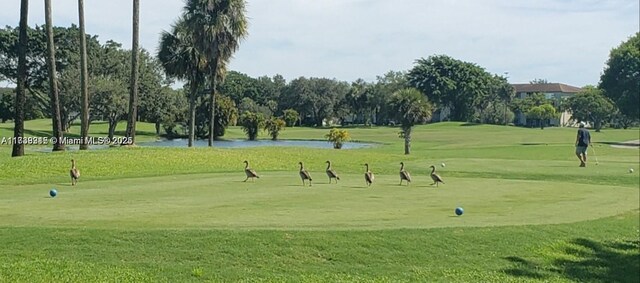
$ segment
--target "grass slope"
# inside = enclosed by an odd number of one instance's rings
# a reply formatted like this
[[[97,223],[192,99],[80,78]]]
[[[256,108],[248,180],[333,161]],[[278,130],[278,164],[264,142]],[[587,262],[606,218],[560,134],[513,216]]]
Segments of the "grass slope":
[[[143,147],[45,153],[29,146],[26,157],[10,158],[10,146],[0,146],[0,275],[0,282],[103,281],[132,282],[230,282],[524,282],[638,282],[640,274],[638,149],[611,148],[609,144],[638,138],[638,130],[607,130],[593,134],[599,164],[580,169],[573,153],[574,129],[550,128],[546,130],[439,122],[414,129],[411,156],[403,155],[403,142],[397,138],[397,128],[380,127],[347,129],[356,140],[378,143],[374,148],[347,150],[296,148],[255,148],[233,149]],[[327,129],[291,128],[280,134],[283,139],[322,139]],[[303,160],[315,179],[313,187],[302,187],[297,172],[297,162]],[[68,170],[71,157],[78,160],[82,176],[78,187],[69,186]],[[446,167],[437,167],[447,183],[438,188],[430,187],[429,165],[446,163]],[[398,186],[399,161],[404,161],[415,179],[410,187]],[[262,176],[258,181],[243,183],[242,161],[247,159]],[[339,184],[328,184],[324,171],[326,159],[331,159],[342,180]],[[30,135],[49,136],[48,120],[29,121]],[[365,188],[362,174],[364,162],[371,164],[377,180],[371,188]],[[154,140],[152,125],[146,124],[141,140]],[[230,127],[226,139],[243,138],[241,129]],[[455,206],[464,206],[465,214],[459,218],[452,214]],[[56,199],[46,196],[52,186],[60,191]],[[0,124],[0,136],[10,136],[10,128]],[[99,125],[91,128],[95,135],[106,135]]]

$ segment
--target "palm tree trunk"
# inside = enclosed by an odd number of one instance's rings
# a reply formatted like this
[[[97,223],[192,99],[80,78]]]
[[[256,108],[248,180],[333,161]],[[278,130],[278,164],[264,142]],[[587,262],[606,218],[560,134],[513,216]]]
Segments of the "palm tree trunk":
[[[65,149],[62,143],[62,138],[63,130],[61,120],[60,103],[57,82],[57,77],[55,61],[55,49],[53,35],[52,21],[51,0],[45,0],[45,15],[47,39],[47,43],[48,55],[47,60],[49,76],[50,95],[51,99],[50,103],[53,129],[53,135],[56,139],[53,145],[53,151],[62,151]]]
[[[405,141],[404,145],[405,155],[409,155],[410,154],[411,140],[411,135],[412,127],[403,127],[403,129]]]
[[[139,0],[133,0],[133,27],[132,50],[131,84],[130,89],[129,112],[127,124],[126,136],[131,138],[131,144],[135,143],[136,122],[137,116],[138,79],[139,75],[139,47],[138,49],[139,41]]]
[[[193,147],[194,140],[195,134],[195,128],[196,106],[196,98],[197,86],[195,78],[195,73],[194,77],[190,83],[189,106],[189,124],[188,143],[188,147]]]
[[[87,56],[86,37],[85,33],[84,12],[84,0],[78,0],[79,18],[80,39],[81,73],[81,141],[79,149],[84,150],[88,149],[89,114],[88,83]]]
[[[25,95],[27,71],[26,62],[26,53],[28,41],[27,35],[28,15],[28,0],[22,0],[20,13],[19,34],[18,64],[17,83],[15,107],[15,117],[14,121],[15,125],[14,130],[14,139],[12,151],[12,157],[24,155],[24,143],[18,141],[24,137],[24,106],[26,102],[26,95]]]
[[[216,107],[215,102],[216,94],[217,76],[218,66],[219,66],[218,62],[218,58],[216,58],[212,69],[211,80],[211,93],[210,100],[211,98],[210,105],[210,114],[211,114],[210,118],[208,144],[209,148],[213,146],[213,142],[215,135],[215,111]]]

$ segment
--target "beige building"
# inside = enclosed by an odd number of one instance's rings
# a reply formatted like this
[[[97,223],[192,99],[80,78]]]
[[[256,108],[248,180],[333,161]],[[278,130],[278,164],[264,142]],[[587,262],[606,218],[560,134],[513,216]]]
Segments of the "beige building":
[[[583,90],[581,88],[559,83],[536,84],[532,84],[512,84],[516,93],[516,98],[524,99],[529,95],[535,93],[543,93],[547,99],[553,99],[555,108],[561,101]],[[571,114],[567,111],[560,113],[559,119],[551,119],[547,125],[552,126],[572,126],[574,122],[571,121]],[[528,125],[525,113],[514,113],[516,114],[514,123],[517,125]]]

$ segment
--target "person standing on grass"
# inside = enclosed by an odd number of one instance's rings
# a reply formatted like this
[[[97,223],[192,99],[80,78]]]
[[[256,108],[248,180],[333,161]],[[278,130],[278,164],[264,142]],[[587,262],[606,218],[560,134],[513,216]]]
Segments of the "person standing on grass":
[[[580,161],[580,167],[586,167],[587,157],[587,149],[589,145],[591,145],[590,133],[585,127],[585,123],[580,121],[575,144],[576,150],[575,152]]]

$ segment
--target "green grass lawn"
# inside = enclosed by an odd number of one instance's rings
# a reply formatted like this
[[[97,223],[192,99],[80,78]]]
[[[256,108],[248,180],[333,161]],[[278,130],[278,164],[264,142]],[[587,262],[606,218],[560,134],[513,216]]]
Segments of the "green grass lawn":
[[[29,145],[26,157],[11,158],[9,145],[0,147],[0,282],[183,282],[187,281],[252,282],[640,282],[639,150],[610,147],[611,143],[638,139],[638,129],[592,132],[598,163],[590,149],[591,159],[587,168],[580,168],[572,149],[576,129],[560,128],[534,129],[453,123],[437,123],[414,128],[411,156],[403,154],[403,141],[397,137],[397,127],[348,128],[354,140],[376,143],[374,148],[344,150],[270,147],[233,149],[136,147],[50,153]],[[289,128],[282,132],[281,139],[322,139],[329,129]],[[29,133],[38,136],[50,136],[49,121],[28,121]],[[76,159],[82,175],[78,186],[71,187],[68,172],[71,158]],[[399,162],[403,160],[414,178],[411,186],[399,185]],[[313,186],[303,186],[298,173],[298,161],[303,161],[313,177]],[[329,184],[324,169],[329,158],[342,178],[338,184]],[[259,180],[244,182],[243,159],[262,175]],[[142,123],[138,141],[155,141],[153,125]],[[430,186],[429,165],[436,165],[446,184]],[[364,163],[369,163],[377,179],[370,188],[364,183]],[[234,126],[227,131],[226,139],[242,139],[244,133]],[[12,124],[0,124],[0,137],[11,136]],[[106,135],[105,125],[91,126],[94,136]],[[459,206],[465,209],[463,216],[455,216],[454,209]],[[50,188],[57,188],[57,198],[47,196]]]

